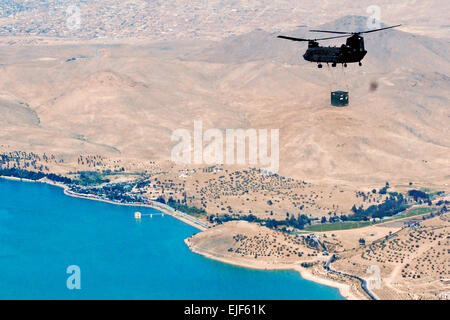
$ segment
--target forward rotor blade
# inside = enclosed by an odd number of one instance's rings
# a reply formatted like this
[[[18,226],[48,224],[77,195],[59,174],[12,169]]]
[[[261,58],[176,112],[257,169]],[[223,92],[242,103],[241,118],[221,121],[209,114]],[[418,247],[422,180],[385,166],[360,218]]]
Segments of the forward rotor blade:
[[[311,39],[306,39],[298,38],[283,36],[279,36],[276,38],[278,38],[294,41],[311,41]]]
[[[395,28],[401,26],[401,24],[397,25],[396,25],[382,28],[378,29],[371,30],[359,32],[356,34],[361,34],[375,32],[387,29]]]

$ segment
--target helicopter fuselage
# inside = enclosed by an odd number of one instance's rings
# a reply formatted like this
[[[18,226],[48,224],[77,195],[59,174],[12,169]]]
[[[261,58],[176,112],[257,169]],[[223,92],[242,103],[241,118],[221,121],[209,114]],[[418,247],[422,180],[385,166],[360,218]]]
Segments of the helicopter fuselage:
[[[333,68],[340,62],[345,68],[348,63],[354,63],[358,62],[359,66],[363,66],[361,62],[367,53],[364,46],[364,38],[360,35],[399,27],[401,24],[370,30],[354,32],[327,30],[308,30],[312,32],[339,34],[338,36],[310,39],[279,35],[278,38],[294,41],[304,42],[308,42],[308,48],[302,57],[307,61],[318,63],[318,68],[322,68],[322,63],[331,63]],[[345,45],[344,43],[339,47],[334,46],[327,47],[319,46],[319,41],[329,40],[347,37]]]
[[[348,38],[346,43],[339,47],[327,47],[319,46],[318,42],[314,41],[309,41],[308,49],[302,57],[307,61],[319,63],[329,63],[336,64],[341,63],[343,64],[360,62],[364,58],[367,53],[364,47],[364,40],[361,36],[355,35],[349,38]]]

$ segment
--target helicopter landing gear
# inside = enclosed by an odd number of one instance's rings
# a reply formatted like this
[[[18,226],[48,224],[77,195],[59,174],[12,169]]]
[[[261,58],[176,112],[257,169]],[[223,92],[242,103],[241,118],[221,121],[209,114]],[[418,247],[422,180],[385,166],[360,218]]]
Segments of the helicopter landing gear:
[[[360,68],[362,65],[362,63],[360,61],[359,64]]]
[[[332,63],[332,67],[336,67],[336,63]]]
[[[318,68],[322,68],[322,64],[318,64]]]

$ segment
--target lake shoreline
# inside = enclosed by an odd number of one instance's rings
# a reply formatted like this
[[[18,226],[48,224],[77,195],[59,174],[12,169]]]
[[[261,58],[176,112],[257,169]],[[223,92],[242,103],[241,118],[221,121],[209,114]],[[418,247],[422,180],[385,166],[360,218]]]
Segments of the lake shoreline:
[[[39,183],[45,184],[57,187],[62,188],[65,195],[76,198],[95,201],[103,202],[115,205],[150,208],[171,216],[195,228],[200,231],[204,231],[208,228],[203,226],[186,217],[187,214],[170,210],[167,208],[162,207],[162,205],[136,204],[121,203],[109,200],[76,193],[69,190],[68,186],[64,185],[65,184],[55,182],[48,179],[44,178],[40,180],[34,180],[12,177],[4,176],[0,176],[0,179],[4,179],[9,180],[22,182]]]
[[[295,271],[299,273],[303,279],[323,285],[334,288],[338,289],[341,296],[348,300],[359,300],[363,299],[363,296],[357,296],[352,292],[349,284],[343,283],[320,277],[312,273],[306,269],[299,266],[300,265],[293,264],[275,265],[271,264],[255,263],[247,261],[239,261],[233,258],[219,257],[215,255],[197,250],[190,245],[189,238],[184,240],[186,244],[192,252],[200,255],[207,258],[236,266],[250,269],[263,270],[291,270]]]
[[[297,265],[284,265],[280,266],[272,265],[259,265],[252,263],[245,263],[243,262],[216,256],[195,250],[189,244],[186,238],[185,243],[192,253],[201,255],[206,258],[222,262],[228,264],[250,269],[265,270],[293,270],[299,273],[303,279],[330,287],[338,289],[341,296],[348,300],[359,300],[361,298],[352,293],[348,284],[342,283],[316,276],[305,269]],[[44,178],[40,180],[33,180],[14,177],[0,176],[1,179],[23,182],[38,183],[45,184],[57,187],[62,188],[65,195],[76,198],[95,201],[98,201],[116,205],[150,208],[169,215],[195,228],[201,232],[206,230],[207,228],[201,226],[174,212],[168,210],[159,206],[154,206],[146,204],[132,204],[120,203],[105,199],[91,197],[87,195],[79,194],[70,191],[68,186]]]

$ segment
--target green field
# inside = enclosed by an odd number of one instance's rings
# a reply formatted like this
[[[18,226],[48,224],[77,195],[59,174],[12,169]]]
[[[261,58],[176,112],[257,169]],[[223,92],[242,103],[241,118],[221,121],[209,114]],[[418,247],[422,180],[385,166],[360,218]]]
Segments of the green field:
[[[82,171],[77,174],[79,174],[79,178],[75,180],[77,184],[81,185],[82,186],[92,186],[99,185],[101,184],[110,182],[110,180],[104,177],[105,176],[101,173],[96,171]]]
[[[403,213],[388,220],[394,220],[401,219],[418,215],[426,214],[431,213],[431,212],[436,210],[435,208],[425,207],[417,207],[419,208],[414,208]]]
[[[435,208],[423,207],[417,207],[419,208],[414,208],[410,210],[406,210],[406,211],[396,216],[380,221],[376,222],[364,221],[360,222],[352,221],[337,223],[328,223],[312,225],[305,228],[304,230],[308,232],[321,232],[341,230],[345,230],[365,227],[371,225],[388,222],[391,221],[410,217],[414,216],[427,214],[431,212],[436,210]]]

